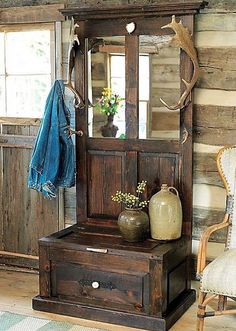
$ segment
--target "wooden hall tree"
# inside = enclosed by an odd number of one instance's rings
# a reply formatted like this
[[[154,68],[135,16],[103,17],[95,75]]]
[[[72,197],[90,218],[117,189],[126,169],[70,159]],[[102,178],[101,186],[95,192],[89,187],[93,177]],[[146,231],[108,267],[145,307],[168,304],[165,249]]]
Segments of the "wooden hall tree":
[[[40,240],[40,294],[32,300],[34,309],[113,323],[151,330],[167,331],[195,300],[195,293],[190,286],[190,271],[192,212],[192,105],[191,94],[180,112],[179,121],[179,139],[156,139],[148,135],[144,139],[139,136],[139,57],[141,36],[164,36],[167,32],[160,28],[170,22],[174,14],[192,34],[194,15],[203,4],[202,1],[180,1],[167,4],[161,3],[157,5],[137,6],[83,8],[71,8],[63,11],[64,15],[74,18],[78,26],[76,30],[80,43],[75,60],[75,76],[76,88],[85,102],[85,107],[76,111],[76,130],[84,133],[76,138],[77,170],[77,224]],[[144,179],[148,181],[148,198],[159,189],[162,182],[179,189],[183,207],[183,224],[182,237],[178,240],[170,242],[162,242],[150,239],[140,243],[128,243],[122,240],[117,227],[117,218],[121,208],[111,201],[111,197],[117,190],[133,192],[138,182]],[[90,129],[89,79],[90,51],[100,47],[100,43],[124,35],[125,65],[125,139],[94,137]],[[192,62],[186,53],[181,50],[179,71],[182,78],[190,82],[192,75]],[[135,29],[130,35],[127,31],[126,25],[133,22]],[[181,94],[187,88],[181,83]]]

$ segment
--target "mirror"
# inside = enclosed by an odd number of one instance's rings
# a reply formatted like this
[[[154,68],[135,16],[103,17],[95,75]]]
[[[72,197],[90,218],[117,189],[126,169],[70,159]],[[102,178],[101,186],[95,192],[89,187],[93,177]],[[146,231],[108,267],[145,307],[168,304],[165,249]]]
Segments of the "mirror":
[[[88,71],[88,95],[94,106],[89,108],[88,121],[88,125],[89,137],[100,138],[112,138],[125,139],[125,54],[125,36],[113,36],[111,37],[103,37],[89,40]]]
[[[139,73],[140,77],[139,86],[139,138],[144,139],[179,139],[180,129],[180,114],[179,110],[175,111],[171,111],[168,109],[161,103],[160,98],[161,98],[169,104],[171,105],[176,103],[180,96],[180,49],[176,46],[170,45],[171,36],[167,35],[163,36],[155,36],[141,35],[139,38]]]

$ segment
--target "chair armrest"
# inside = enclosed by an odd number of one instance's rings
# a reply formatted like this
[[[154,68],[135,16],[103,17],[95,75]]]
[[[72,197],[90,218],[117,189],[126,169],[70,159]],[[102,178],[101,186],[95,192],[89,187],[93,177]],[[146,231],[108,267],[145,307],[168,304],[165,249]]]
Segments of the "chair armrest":
[[[206,229],[203,234],[200,241],[199,246],[198,254],[197,267],[197,276],[201,274],[204,269],[206,265],[206,257],[207,245],[210,235],[214,232],[221,229],[229,226],[229,214],[225,214],[225,216],[223,222],[211,226]]]

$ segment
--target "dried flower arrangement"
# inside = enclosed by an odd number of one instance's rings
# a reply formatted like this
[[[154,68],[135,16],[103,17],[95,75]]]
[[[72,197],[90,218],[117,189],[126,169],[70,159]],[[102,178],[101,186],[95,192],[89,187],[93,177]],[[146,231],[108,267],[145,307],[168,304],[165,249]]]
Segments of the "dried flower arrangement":
[[[115,195],[111,197],[113,202],[114,201],[120,203],[124,203],[125,207],[134,209],[135,208],[143,208],[147,206],[149,201],[147,200],[141,200],[141,194],[145,191],[146,187],[147,181],[142,180],[142,181],[138,183],[136,190],[136,195],[129,193],[124,193],[120,191],[117,191]]]

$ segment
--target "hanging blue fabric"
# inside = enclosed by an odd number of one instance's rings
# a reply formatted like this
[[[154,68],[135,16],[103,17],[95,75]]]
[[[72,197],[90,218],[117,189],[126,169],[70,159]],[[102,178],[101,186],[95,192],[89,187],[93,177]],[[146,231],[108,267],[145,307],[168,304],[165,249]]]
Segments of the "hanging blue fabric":
[[[64,99],[64,82],[61,80],[56,80],[47,98],[44,114],[34,147],[29,168],[28,187],[43,193],[44,196],[50,199],[57,197],[57,190],[59,186],[64,187],[71,187],[75,185],[75,153],[73,144],[70,133],[70,110],[66,107]]]

